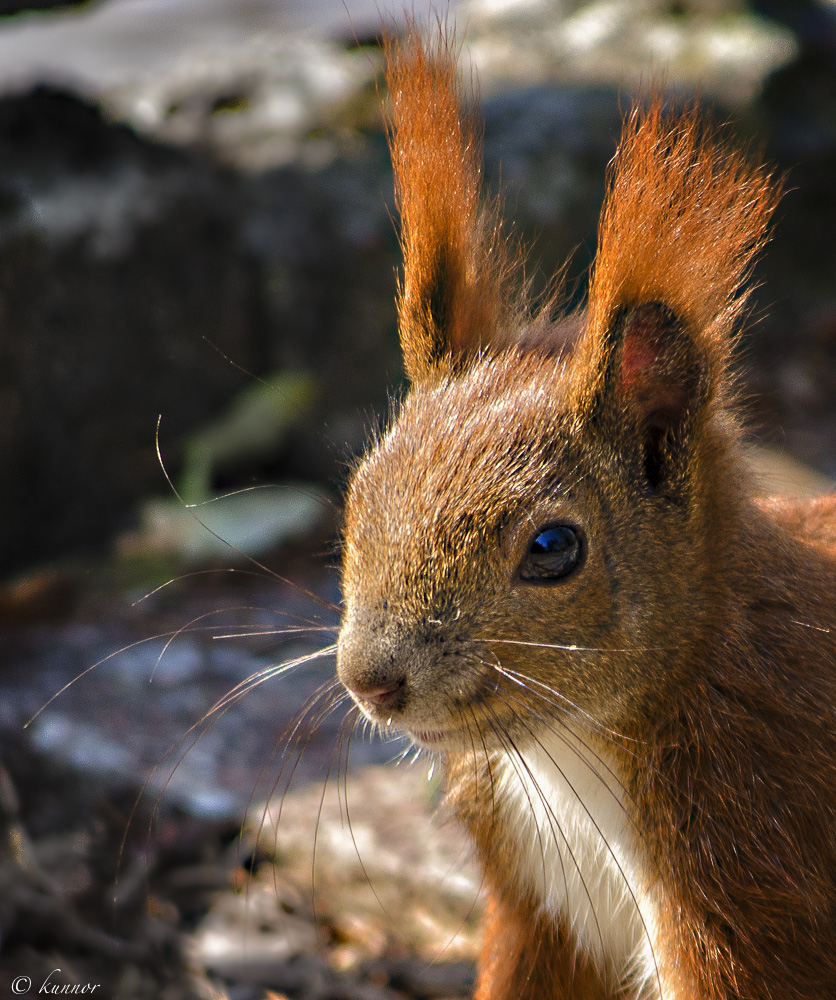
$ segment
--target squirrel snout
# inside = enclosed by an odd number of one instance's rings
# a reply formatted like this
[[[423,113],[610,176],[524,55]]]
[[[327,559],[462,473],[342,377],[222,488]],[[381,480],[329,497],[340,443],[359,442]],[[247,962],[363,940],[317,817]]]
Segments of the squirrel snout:
[[[363,629],[359,632],[352,628],[344,629],[338,642],[337,669],[339,678],[349,692],[356,700],[373,713],[393,712],[403,709],[407,699],[407,680],[406,671],[391,651],[386,656],[386,651],[377,649],[374,640]]]

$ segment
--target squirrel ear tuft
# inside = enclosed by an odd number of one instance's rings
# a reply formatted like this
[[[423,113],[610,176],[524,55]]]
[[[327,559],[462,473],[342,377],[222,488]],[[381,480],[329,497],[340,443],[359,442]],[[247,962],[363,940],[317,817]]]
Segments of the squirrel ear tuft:
[[[411,23],[405,40],[385,39],[386,79],[390,94],[389,141],[395,177],[396,198],[400,216],[404,270],[398,297],[399,328],[407,374],[413,382],[439,371],[446,372],[469,357],[511,338],[515,316],[507,280],[519,260],[511,253],[492,205],[486,204],[482,196],[481,142],[471,95],[465,94],[457,81],[454,38],[441,21],[435,39],[424,43]]]

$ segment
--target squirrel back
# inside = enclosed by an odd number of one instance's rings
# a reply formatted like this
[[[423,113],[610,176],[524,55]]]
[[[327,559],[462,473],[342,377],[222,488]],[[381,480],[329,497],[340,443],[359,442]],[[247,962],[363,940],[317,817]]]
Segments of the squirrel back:
[[[525,302],[522,261],[481,190],[478,126],[456,78],[451,39],[422,43],[413,30],[403,42],[388,42],[392,153],[401,218],[404,272],[399,292],[399,324],[410,388],[394,421],[354,471],[347,501],[343,578],[345,602],[338,651],[338,673],[362,712],[380,727],[394,726],[445,763],[450,802],[472,834],[485,871],[488,908],[477,998],[523,1000],[543,997],[801,1000],[836,995],[836,631],[836,497],[810,503],[759,500],[742,447],[729,359],[747,298],[745,284],[779,194],[767,172],[724,146],[691,110],[669,117],[658,100],[629,114],[610,174],[586,308],[559,322]]]

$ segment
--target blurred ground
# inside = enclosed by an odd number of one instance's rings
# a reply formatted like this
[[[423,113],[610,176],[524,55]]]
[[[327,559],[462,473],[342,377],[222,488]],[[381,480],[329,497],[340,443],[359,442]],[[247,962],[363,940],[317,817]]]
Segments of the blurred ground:
[[[242,0],[196,4],[112,0],[0,26],[0,395],[7,418],[0,430],[0,564],[5,568],[0,597],[0,992],[18,976],[100,986],[98,996],[262,998],[268,989],[295,998],[366,1000],[467,996],[471,985],[479,886],[454,829],[429,825],[439,791],[423,760],[409,771],[378,767],[405,748],[348,736],[328,656],[338,615],[335,539],[341,477],[401,380],[392,306],[397,255],[390,179],[375,90],[378,57],[368,10],[351,4],[356,39],[338,9]],[[665,66],[668,84],[686,95],[695,90],[786,175],[788,192],[756,279],[762,283],[741,349],[744,397],[754,436],[774,449],[758,459],[770,484],[814,492],[836,475],[836,115],[836,28],[831,4],[702,0],[686,3],[475,1],[455,7],[483,84],[487,176],[532,251],[532,273],[540,284],[571,254],[569,294],[590,261],[605,169],[618,133],[620,94]],[[293,785],[279,825],[263,803],[292,776]],[[323,779],[330,769],[332,793],[320,810]],[[819,473],[787,463],[788,451]],[[334,794],[350,770],[347,798]]]

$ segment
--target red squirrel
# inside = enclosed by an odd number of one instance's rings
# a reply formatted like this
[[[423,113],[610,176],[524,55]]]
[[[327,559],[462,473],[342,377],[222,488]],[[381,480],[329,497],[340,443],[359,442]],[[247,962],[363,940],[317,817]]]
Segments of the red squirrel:
[[[379,727],[399,730],[444,763],[448,800],[471,834],[484,872],[487,907],[476,1000],[646,1000],[822,1000],[836,994],[836,496],[810,502],[761,500],[742,447],[730,359],[747,298],[747,280],[779,195],[769,171],[726,147],[692,110],[668,114],[657,99],[628,113],[610,175],[586,306],[562,321],[526,302],[520,254],[502,232],[496,205],[483,195],[478,130],[470,99],[457,82],[453,43],[443,30],[429,43],[413,32],[387,44],[390,131],[405,264],[398,299],[400,335],[410,387],[395,417],[354,470],[348,490],[343,563],[344,608],[338,645],[338,674],[362,713]]]

